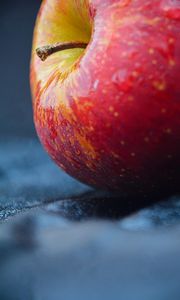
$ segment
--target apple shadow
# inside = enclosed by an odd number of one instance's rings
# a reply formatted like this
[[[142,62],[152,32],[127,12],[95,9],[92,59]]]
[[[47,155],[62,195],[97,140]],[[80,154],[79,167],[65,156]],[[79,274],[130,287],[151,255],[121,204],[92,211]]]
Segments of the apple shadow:
[[[141,209],[148,207],[158,202],[166,200],[163,198],[148,197],[144,198],[137,197],[131,198],[122,198],[122,195],[103,191],[93,190],[94,191],[87,192],[77,196],[62,200],[58,199],[45,206],[45,210],[46,210],[50,213],[55,214],[74,221],[78,221],[92,219],[108,219],[113,220],[120,219],[124,217],[134,213]]]

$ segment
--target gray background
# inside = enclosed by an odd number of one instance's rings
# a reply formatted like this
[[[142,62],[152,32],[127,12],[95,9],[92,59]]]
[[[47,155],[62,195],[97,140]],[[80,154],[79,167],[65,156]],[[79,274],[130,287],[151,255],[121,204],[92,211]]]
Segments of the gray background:
[[[24,0],[3,0],[0,4],[0,64],[1,68],[0,75],[0,139],[4,136],[13,136],[11,135],[31,137],[35,135],[32,119],[32,113],[30,92],[29,85],[29,66],[33,29],[36,16],[38,10],[41,2],[40,0],[22,1]]]

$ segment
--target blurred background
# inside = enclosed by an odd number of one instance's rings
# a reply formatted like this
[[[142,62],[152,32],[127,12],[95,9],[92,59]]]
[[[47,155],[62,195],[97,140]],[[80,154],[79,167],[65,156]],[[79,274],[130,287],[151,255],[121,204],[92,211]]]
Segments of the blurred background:
[[[8,0],[2,0],[0,6],[0,35],[1,39],[0,54],[0,64],[1,68],[0,77],[0,138],[15,135],[17,136],[34,137],[35,133],[32,120],[32,113],[31,98],[29,84],[29,64],[30,60],[33,29],[36,17],[41,1],[39,0],[33,0],[29,1],[17,0],[12,1]]]

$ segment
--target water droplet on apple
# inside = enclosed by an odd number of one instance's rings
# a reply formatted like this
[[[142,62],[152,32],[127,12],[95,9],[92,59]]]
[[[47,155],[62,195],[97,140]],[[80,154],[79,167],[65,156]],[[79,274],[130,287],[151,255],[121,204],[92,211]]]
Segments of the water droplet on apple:
[[[122,70],[119,70],[115,73],[114,74],[112,78],[112,82],[120,89],[121,89],[121,91],[125,92],[129,91],[130,87],[131,89],[132,83],[129,72],[125,69],[120,69]]]
[[[171,19],[180,20],[180,0],[163,0],[161,3],[161,8],[166,17],[170,18]]]
[[[99,84],[99,80],[98,79],[94,81],[96,82],[93,83],[93,91],[96,91]]]

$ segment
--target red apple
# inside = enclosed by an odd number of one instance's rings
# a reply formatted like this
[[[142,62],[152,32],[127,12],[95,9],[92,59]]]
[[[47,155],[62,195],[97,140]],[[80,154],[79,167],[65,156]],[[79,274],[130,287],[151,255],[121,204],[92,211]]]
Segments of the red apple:
[[[31,65],[31,86],[33,98],[34,117],[36,129],[42,143],[54,161],[68,173],[81,181],[93,186],[120,191],[128,195],[139,194],[145,195],[167,193],[180,191],[180,0],[48,0],[44,0],[37,18],[34,35]]]

